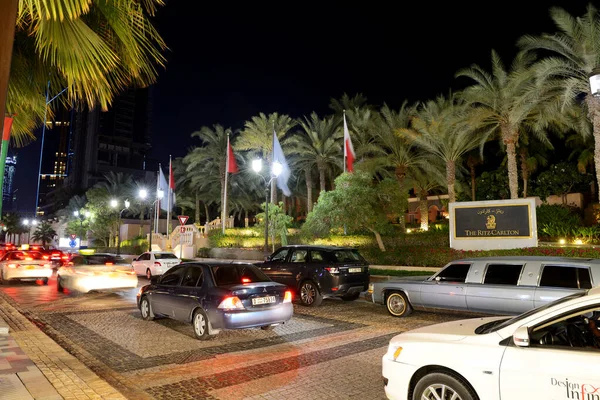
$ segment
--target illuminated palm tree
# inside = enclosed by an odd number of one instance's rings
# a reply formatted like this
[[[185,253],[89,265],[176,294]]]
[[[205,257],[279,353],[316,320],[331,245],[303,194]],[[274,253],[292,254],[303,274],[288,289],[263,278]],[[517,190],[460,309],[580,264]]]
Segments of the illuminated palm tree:
[[[33,241],[41,242],[45,248],[46,244],[52,242],[57,235],[56,231],[52,227],[52,226],[49,222],[45,221],[38,225],[32,236]]]

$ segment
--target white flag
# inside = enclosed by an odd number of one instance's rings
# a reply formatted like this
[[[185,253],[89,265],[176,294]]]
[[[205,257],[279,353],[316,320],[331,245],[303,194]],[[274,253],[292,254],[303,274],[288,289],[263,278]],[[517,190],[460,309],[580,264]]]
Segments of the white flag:
[[[165,175],[164,175],[161,167],[159,167],[159,184],[157,190],[158,194],[158,190],[162,190],[163,194],[163,198],[160,202],[160,208],[165,211],[168,211],[167,197],[169,192],[169,188]]]
[[[287,163],[280,144],[277,137],[275,130],[273,130],[273,163],[278,162],[281,166],[281,170],[280,174],[276,177],[277,186],[283,191],[284,195],[289,197],[292,194],[287,184],[289,178],[291,174],[291,172]]]

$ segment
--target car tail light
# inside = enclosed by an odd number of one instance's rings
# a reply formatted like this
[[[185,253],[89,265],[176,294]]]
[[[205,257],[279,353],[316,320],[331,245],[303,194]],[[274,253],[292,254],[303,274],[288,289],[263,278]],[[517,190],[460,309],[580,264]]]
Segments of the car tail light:
[[[163,265],[159,262],[156,262],[155,260],[154,265],[157,266],[161,266]]]
[[[32,249],[35,250],[39,250],[39,247],[37,246],[33,246]]]
[[[219,309],[230,310],[243,310],[245,309],[241,301],[238,297],[234,296],[232,297],[227,297],[220,303],[218,307]]]
[[[13,269],[18,268],[18,265],[16,264],[8,264],[8,267]]]
[[[326,270],[331,274],[338,274],[339,272],[339,268],[337,267],[325,267]]]
[[[68,256],[64,255],[61,257],[63,260],[67,260],[68,258]]]
[[[30,257],[26,257],[25,260],[30,261],[32,261],[34,259]]]
[[[44,260],[48,260],[50,257],[46,255],[44,255],[43,258]]]
[[[110,262],[106,262],[105,265],[107,266],[111,266],[115,264],[111,262]]]
[[[286,291],[284,296],[283,303],[291,303],[292,301],[292,292],[290,291]]]
[[[249,283],[252,281],[248,278],[245,278],[245,277],[241,279],[242,281],[242,283]]]
[[[46,268],[52,268],[52,264],[48,263],[47,263],[43,265],[45,269]]]

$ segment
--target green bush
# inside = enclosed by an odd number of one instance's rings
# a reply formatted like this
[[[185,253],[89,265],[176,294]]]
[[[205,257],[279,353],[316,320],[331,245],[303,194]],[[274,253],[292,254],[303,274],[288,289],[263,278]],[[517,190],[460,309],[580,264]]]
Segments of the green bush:
[[[538,232],[538,238],[545,240],[554,240],[562,238],[571,238],[576,236],[576,232],[582,225],[582,219],[576,208],[564,205],[551,205],[543,204],[536,208],[536,212]]]
[[[200,258],[209,258],[209,250],[210,252],[211,248],[204,248],[204,247],[198,249],[196,256]]]

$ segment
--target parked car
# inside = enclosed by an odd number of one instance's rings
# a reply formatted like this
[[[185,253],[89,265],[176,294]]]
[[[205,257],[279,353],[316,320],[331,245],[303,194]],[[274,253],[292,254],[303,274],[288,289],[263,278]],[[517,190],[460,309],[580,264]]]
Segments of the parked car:
[[[395,399],[459,399],[463,400],[570,399],[592,400],[600,398],[600,365],[598,361],[600,352],[600,287],[591,290],[574,293],[513,318],[501,317],[476,318],[428,326],[400,334],[391,339],[386,353],[382,359],[382,373],[387,397]]]
[[[86,293],[92,291],[123,290],[124,289],[136,288],[138,284],[138,279],[130,264],[125,260],[122,257],[107,253],[95,253],[87,255],[77,254],[72,255],[67,264],[59,268],[57,272],[57,290],[62,293],[65,289],[78,292]]]
[[[142,286],[137,296],[138,307],[144,320],[151,320],[157,316],[167,317],[193,324],[195,337],[204,340],[218,334],[221,329],[236,329],[258,327],[266,330],[288,321],[293,315],[292,294],[284,285],[272,281],[254,265],[243,263],[213,263],[209,264],[199,263],[184,263],[172,268],[160,277],[153,277],[150,285]]]
[[[181,263],[181,260],[174,254],[170,252],[158,251],[152,251],[150,252],[145,252],[138,257],[133,259],[132,265],[137,275],[145,276],[149,281],[154,276],[161,275],[163,274],[172,267]]]
[[[570,294],[592,288],[600,283],[600,259],[567,258],[535,256],[508,256],[464,259],[451,262],[435,274],[424,280],[393,280],[370,283],[368,294],[374,303],[385,304],[390,314],[397,317],[407,316],[414,309],[428,311],[441,309],[465,311],[490,314],[502,314],[515,315],[535,308]]]
[[[369,267],[368,263],[355,248],[328,246],[291,245],[281,247],[271,255],[264,262],[255,264],[272,280],[286,285],[299,295],[301,303],[306,306],[319,306],[324,298],[331,297],[339,297],[346,301],[352,301],[357,299],[363,291],[367,290],[370,278]]]
[[[52,275],[53,271],[50,262],[44,259],[42,253],[35,251],[26,251],[16,250],[14,251],[7,251],[0,260],[0,282],[6,284],[11,280],[41,280],[44,284],[48,284],[48,280]]]

